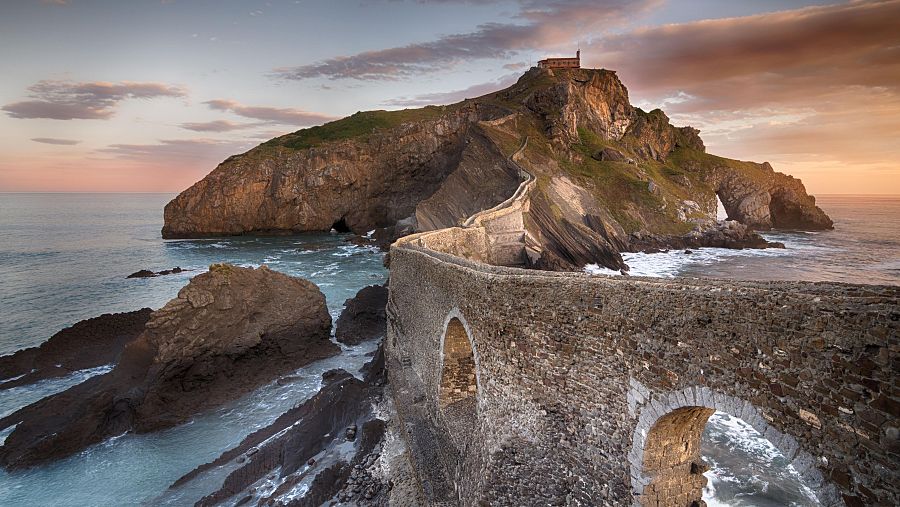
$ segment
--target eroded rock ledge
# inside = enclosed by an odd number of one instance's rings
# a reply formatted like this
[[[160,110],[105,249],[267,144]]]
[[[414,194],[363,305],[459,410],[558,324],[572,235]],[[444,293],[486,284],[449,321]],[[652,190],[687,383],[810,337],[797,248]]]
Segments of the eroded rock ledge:
[[[54,334],[50,339],[39,346],[21,350],[13,354],[0,357],[0,390],[28,384],[44,379],[63,376],[76,371],[115,363],[126,345],[140,335],[153,310],[147,308],[136,311],[105,315],[83,320]]]

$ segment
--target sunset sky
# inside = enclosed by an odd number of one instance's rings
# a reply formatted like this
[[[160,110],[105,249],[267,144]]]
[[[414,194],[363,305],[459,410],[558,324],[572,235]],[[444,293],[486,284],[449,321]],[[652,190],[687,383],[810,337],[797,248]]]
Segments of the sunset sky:
[[[572,55],[580,46],[583,66],[615,69],[629,90],[632,103],[645,109],[663,108],[677,125],[697,126],[711,153],[747,160],[770,161],[777,170],[801,177],[812,193],[900,194],[900,1],[644,0],[338,0],[238,1],[216,0],[3,0],[0,13],[0,191],[181,191],[210,171],[223,159],[275,136],[367,109],[392,109],[456,101],[506,87],[544,55]]]

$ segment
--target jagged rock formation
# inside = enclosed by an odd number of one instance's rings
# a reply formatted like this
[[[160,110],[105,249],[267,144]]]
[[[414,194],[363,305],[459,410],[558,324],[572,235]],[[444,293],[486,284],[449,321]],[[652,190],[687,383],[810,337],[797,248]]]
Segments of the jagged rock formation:
[[[332,370],[324,373],[322,389],[312,397],[281,415],[271,424],[250,434],[238,445],[226,451],[213,461],[199,466],[173,483],[169,490],[190,486],[192,482],[224,469],[230,470],[219,487],[195,503],[198,507],[224,504],[318,506],[335,499],[346,505],[370,506],[397,505],[423,505],[389,485],[401,482],[402,469],[409,463],[398,444],[391,402],[384,399],[386,378],[384,349],[382,343],[363,367],[361,380],[343,370]],[[336,336],[384,336],[386,328],[385,306],[387,289],[381,286],[370,286],[363,289],[346,303],[348,311],[342,313],[336,324]],[[308,487],[302,496],[296,493]]]
[[[477,211],[493,207],[513,194],[523,179],[535,180],[521,200],[523,231],[505,229],[497,242],[520,245],[524,254],[503,256],[525,265],[549,269],[574,269],[591,262],[617,269],[626,268],[619,252],[636,249],[629,240],[636,233],[674,239],[711,229],[719,195],[731,218],[749,227],[735,244],[766,245],[751,229],[829,229],[833,224],[798,180],[776,172],[769,166],[708,155],[696,128],[672,126],[662,110],[645,112],[630,105],[627,90],[613,71],[592,69],[531,70],[507,89],[449,106],[387,112],[358,113],[345,119],[273,139],[244,154],[232,157],[165,207],[164,238],[263,232],[293,232],[338,229],[362,233],[378,228],[380,238],[456,226]]]
[[[0,420],[0,429],[19,424],[0,448],[0,465],[9,468],[25,467],[69,455],[103,439],[129,431],[146,432],[162,429],[184,422],[195,414],[236,398],[279,375],[313,361],[337,354],[340,350],[330,339],[331,319],[326,307],[324,295],[312,283],[263,268],[251,269],[221,264],[211,266],[209,272],[196,276],[175,298],[151,315],[144,331],[126,346],[117,366],[109,373],[95,377],[70,389],[32,404]]]
[[[375,285],[365,287],[358,291],[354,298],[348,299],[336,323],[335,337],[338,342],[350,345],[355,345],[367,340],[384,337],[386,333],[385,309],[388,298],[388,289],[384,286]]]
[[[28,384],[44,379],[63,376],[75,371],[115,363],[126,345],[137,337],[142,331],[152,312],[148,307],[137,311],[105,315],[83,320],[54,334],[50,339],[39,346],[20,350],[13,354],[0,357],[0,390]]]

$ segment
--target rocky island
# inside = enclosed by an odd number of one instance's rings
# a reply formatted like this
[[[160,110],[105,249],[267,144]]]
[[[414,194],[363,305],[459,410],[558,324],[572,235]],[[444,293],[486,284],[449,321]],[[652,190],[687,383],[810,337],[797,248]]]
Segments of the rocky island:
[[[592,262],[615,270],[627,268],[619,253],[654,248],[689,246],[763,247],[767,243],[751,231],[775,228],[818,230],[832,228],[832,222],[797,179],[774,171],[771,165],[733,160],[708,154],[696,128],[672,126],[662,110],[644,111],[630,104],[627,90],[613,71],[598,69],[532,69],[507,89],[454,104],[405,110],[360,112],[341,120],[275,138],[243,154],[231,157],[165,207],[164,238],[338,230],[362,234],[372,230],[387,242],[403,235],[460,225],[473,214],[507,200],[526,179],[535,180],[524,202],[523,226],[503,242],[521,232],[528,254],[511,260],[513,264],[547,269],[572,270]],[[747,228],[722,228],[715,225],[717,196],[730,217]]]

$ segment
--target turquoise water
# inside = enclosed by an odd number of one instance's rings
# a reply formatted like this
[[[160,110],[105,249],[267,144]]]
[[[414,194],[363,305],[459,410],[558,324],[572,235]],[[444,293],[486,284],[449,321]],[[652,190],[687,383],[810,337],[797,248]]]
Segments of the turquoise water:
[[[385,283],[387,275],[380,250],[350,244],[348,234],[315,234],[286,237],[232,238],[190,241],[163,241],[160,236],[163,206],[174,194],[0,194],[0,355],[40,344],[59,329],[98,314],[161,306],[194,276],[213,263],[228,262],[245,266],[267,265],[273,269],[312,280],[324,292],[331,315],[335,320],[345,301],[365,285]],[[275,418],[318,391],[322,372],[339,367],[356,373],[375,346],[371,343],[343,348],[342,354],[295,371],[288,382],[275,382],[212,413],[201,415],[190,423],[161,432],[144,435],[127,434],[50,465],[11,473],[0,470],[0,506],[109,506],[151,504],[189,505],[218,486],[213,477],[202,477],[177,493],[160,497],[175,479],[240,442],[247,434],[271,423]],[[0,392],[0,414],[5,414],[109,369],[99,368]],[[140,269],[161,270],[178,266],[191,271],[148,279],[126,279],[127,275]],[[1,441],[11,429],[0,433]]]
[[[61,328],[102,313],[128,311],[145,307],[158,308],[174,296],[189,279],[215,262],[229,262],[246,266],[266,264],[273,269],[312,280],[325,293],[332,315],[336,316],[345,301],[363,286],[386,281],[386,271],[382,265],[383,255],[375,249],[356,246],[348,243],[349,235],[317,234],[287,237],[243,237],[189,241],[162,241],[160,234],[163,207],[175,194],[0,194],[0,338],[0,355],[39,344]],[[127,275],[144,268],[158,271],[177,266],[191,271],[148,279],[126,279]]]

